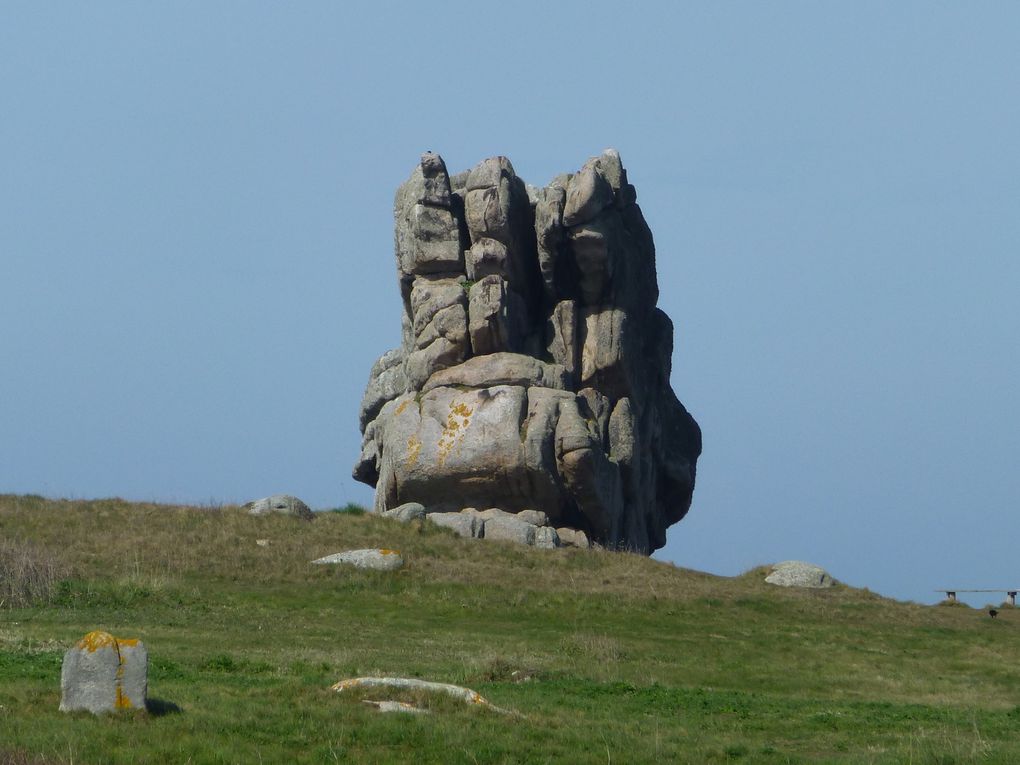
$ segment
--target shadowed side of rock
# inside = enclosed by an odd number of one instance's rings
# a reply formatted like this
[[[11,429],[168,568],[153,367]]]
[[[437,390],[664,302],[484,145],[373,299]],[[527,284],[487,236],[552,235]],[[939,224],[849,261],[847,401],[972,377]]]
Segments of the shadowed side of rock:
[[[658,297],[654,244],[618,154],[609,149],[574,173],[559,176],[543,189],[525,185],[505,156],[486,159],[467,172],[450,176],[441,157],[428,152],[396,194],[394,206],[396,264],[403,305],[401,346],[382,355],[373,367],[359,414],[364,443],[353,477],[376,487],[375,509],[381,513],[412,501],[430,513],[457,512],[467,507],[490,507],[513,513],[540,510],[552,526],[577,530],[598,544],[648,553],[664,545],[667,527],[683,518],[690,506],[701,443],[700,429],[669,386],[674,325],[656,305]]]

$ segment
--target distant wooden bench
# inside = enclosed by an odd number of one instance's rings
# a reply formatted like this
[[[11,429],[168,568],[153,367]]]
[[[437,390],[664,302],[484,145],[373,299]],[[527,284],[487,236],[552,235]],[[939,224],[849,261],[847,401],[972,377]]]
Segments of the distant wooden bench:
[[[985,593],[1006,592],[1009,605],[1016,606],[1017,589],[1010,590],[1006,589],[939,589],[935,592],[944,592],[950,602],[957,602],[957,593]]]

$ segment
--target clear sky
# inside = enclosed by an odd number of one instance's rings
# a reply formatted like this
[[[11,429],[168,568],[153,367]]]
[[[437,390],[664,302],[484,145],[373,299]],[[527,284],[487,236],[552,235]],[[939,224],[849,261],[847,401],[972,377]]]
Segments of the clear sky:
[[[1017,587],[1020,485],[1020,5],[1014,2],[682,3],[228,3],[2,3],[0,25],[0,492],[199,503],[238,502],[278,492],[295,493],[317,508],[371,500],[371,490],[349,478],[360,445],[356,413],[372,360],[399,341],[399,300],[392,249],[392,195],[426,149],[441,152],[453,172],[505,153],[525,180],[539,186],[611,145],[620,151],[657,244],[661,305],[677,325],[672,385],[705,431],[693,508],[656,557],[714,573],[732,575],[758,564],[793,558],[819,563],[844,582],[900,598],[934,602],[937,587]]]

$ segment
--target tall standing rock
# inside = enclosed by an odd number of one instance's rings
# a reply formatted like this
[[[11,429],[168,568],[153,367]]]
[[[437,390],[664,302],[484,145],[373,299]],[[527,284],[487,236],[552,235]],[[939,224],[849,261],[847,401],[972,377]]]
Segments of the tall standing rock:
[[[60,711],[68,712],[83,710],[97,714],[116,711],[145,709],[147,689],[147,652],[143,643],[135,639],[118,639],[105,632],[95,631],[86,635],[72,648],[65,653],[62,666]]]
[[[572,174],[559,176],[543,189],[526,186],[505,156],[486,159],[468,172],[450,177],[441,156],[428,152],[395,195],[395,256],[404,305],[402,345],[384,354],[373,367],[359,414],[364,443],[353,476],[376,487],[376,511],[383,512],[408,502],[420,503],[431,513],[455,512],[467,507],[496,507],[509,512],[541,510],[552,524],[607,546],[649,553],[665,544],[666,527],[682,519],[690,507],[702,432],[669,386],[674,325],[659,308],[654,244],[617,151],[608,150]]]

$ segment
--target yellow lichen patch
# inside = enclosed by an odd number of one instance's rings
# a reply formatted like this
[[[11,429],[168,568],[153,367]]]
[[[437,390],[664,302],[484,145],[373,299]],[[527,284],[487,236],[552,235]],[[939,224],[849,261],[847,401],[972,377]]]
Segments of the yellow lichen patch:
[[[332,690],[339,692],[354,687],[361,685],[360,679],[351,679],[347,680],[341,681],[332,686]]]
[[[116,641],[119,646],[137,647],[139,640],[137,639],[127,639],[117,638]]]
[[[442,433],[437,444],[438,452],[438,462],[440,466],[444,465],[446,460],[462,440],[470,423],[473,412],[472,408],[462,402],[455,404],[450,403],[450,411]]]
[[[408,454],[407,461],[407,467],[413,467],[416,463],[421,452],[422,444],[420,440],[416,435],[413,435],[408,438],[407,443]]]
[[[400,555],[399,551],[395,550],[383,548],[379,550],[380,554],[385,555]]]
[[[409,399],[402,402],[395,410],[395,415],[401,415],[406,409],[410,403],[411,399]]]
[[[132,709],[133,705],[131,701],[123,692],[120,682],[120,673],[118,673],[118,679],[116,689],[116,696],[114,704],[116,709]]]
[[[91,653],[101,648],[110,647],[117,648],[117,641],[113,636],[106,632],[97,630],[86,634],[77,644],[77,648],[87,650]]]

